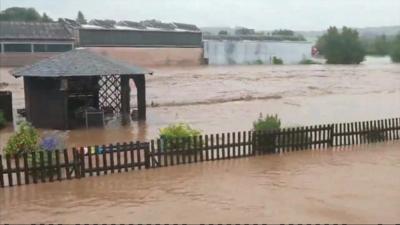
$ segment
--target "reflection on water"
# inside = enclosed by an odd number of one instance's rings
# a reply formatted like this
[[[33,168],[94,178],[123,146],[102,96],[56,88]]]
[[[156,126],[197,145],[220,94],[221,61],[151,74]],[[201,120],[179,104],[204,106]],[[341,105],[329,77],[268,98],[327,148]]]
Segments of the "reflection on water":
[[[68,181],[8,188],[0,190],[0,197],[2,204],[0,212],[0,223],[30,223],[34,222],[49,223],[126,223],[133,220],[137,223],[259,223],[267,221],[271,223],[290,223],[294,221],[305,223],[318,223],[322,221],[329,223],[394,223],[400,220],[400,177],[395,175],[400,173],[400,142],[315,151],[295,152],[283,155],[271,155],[186,165]]]

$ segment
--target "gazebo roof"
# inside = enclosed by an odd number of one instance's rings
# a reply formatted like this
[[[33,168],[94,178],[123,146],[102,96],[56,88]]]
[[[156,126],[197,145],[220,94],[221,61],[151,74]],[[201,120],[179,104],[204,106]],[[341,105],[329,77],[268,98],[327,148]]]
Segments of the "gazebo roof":
[[[131,75],[152,74],[152,72],[137,66],[133,66],[107,57],[102,56],[87,49],[78,49],[80,48],[59,54],[31,65],[16,69],[11,73],[16,77],[24,76],[31,77],[64,77],[87,76],[97,76],[120,75]]]

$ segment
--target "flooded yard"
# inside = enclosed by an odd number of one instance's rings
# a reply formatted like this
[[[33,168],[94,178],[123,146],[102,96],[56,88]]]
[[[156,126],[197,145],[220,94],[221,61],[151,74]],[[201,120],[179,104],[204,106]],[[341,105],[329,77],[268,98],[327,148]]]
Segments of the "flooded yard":
[[[131,220],[137,223],[259,223],[267,221],[271,223],[291,223],[295,221],[305,223],[394,223],[400,220],[400,165],[400,142],[389,142],[344,148],[329,149],[321,151],[307,151],[201,163],[140,171],[55,183],[28,185],[0,190],[0,223],[126,223]],[[325,65],[198,67],[168,68],[154,68],[154,75],[147,78],[148,119],[144,122],[132,122],[127,126],[121,127],[118,121],[111,121],[105,129],[84,129],[65,132],[69,147],[151,139],[158,136],[158,129],[174,122],[187,122],[206,133],[218,133],[252,129],[252,122],[261,114],[279,114],[284,126],[308,125],[369,120],[398,117],[400,110],[400,65],[378,62],[355,66],[333,66]],[[24,107],[22,82],[11,77],[7,69],[1,68],[0,81],[9,84],[0,88],[13,91],[14,108]],[[4,146],[14,129],[10,126],[0,132],[0,146]]]
[[[400,171],[400,142],[390,142],[343,148],[328,149],[321,151],[310,151],[294,152],[282,155],[269,155],[185,165],[143,171],[139,171],[61,182],[13,187],[0,190],[1,207],[0,214],[0,223],[126,223],[130,221],[137,223],[258,223],[266,222],[273,223],[321,223],[397,223],[400,219],[400,179],[398,175]]]
[[[107,129],[74,130],[65,132],[69,146],[80,146],[139,140],[148,140],[158,136],[158,129],[174,122],[187,122],[206,133],[216,133],[251,129],[252,123],[261,114],[277,114],[281,117],[284,126],[307,125],[325,123],[345,122],[397,117],[400,110],[400,65],[391,64],[384,58],[368,59],[363,65],[337,66],[327,65],[239,66],[221,66],[153,68],[154,75],[147,77],[147,98],[148,110],[146,122],[132,122],[129,126],[121,127],[118,121],[112,121],[107,125]],[[13,91],[14,108],[20,108],[24,107],[22,79],[15,79],[8,74],[8,69],[1,68],[0,82],[10,83],[4,89]],[[0,146],[4,145],[12,131],[12,127],[1,131]],[[131,104],[136,105],[133,100]],[[131,84],[132,89],[136,88]]]

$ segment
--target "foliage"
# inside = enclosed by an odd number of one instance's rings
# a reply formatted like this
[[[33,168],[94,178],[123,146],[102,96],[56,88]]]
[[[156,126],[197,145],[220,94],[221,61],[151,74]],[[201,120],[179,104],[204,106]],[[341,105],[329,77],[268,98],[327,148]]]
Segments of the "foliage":
[[[53,20],[45,13],[43,13],[42,17],[41,22],[53,22]]]
[[[82,12],[80,11],[78,11],[78,16],[77,14],[76,22],[78,22],[80,24],[87,24],[87,21],[84,16]]]
[[[240,28],[236,28],[235,31],[235,35],[245,35],[243,36],[249,35],[253,35],[255,34],[255,30],[253,29],[251,29],[243,27],[238,27]]]
[[[257,60],[256,60],[252,63],[256,65],[261,65],[265,63],[261,60],[259,59]]]
[[[279,58],[274,56],[272,59],[272,64],[275,65],[282,65],[283,64],[283,60]]]
[[[4,149],[7,154],[15,155],[19,155],[23,153],[28,152],[26,153],[37,151],[39,150],[39,135],[37,131],[31,124],[26,122],[22,122],[19,126],[18,131],[11,136],[6,145]]]
[[[164,142],[167,146],[169,148],[182,148],[186,147],[191,146],[190,142],[186,140],[182,142],[178,143],[174,143],[176,139],[176,138],[183,139],[188,139],[197,136],[201,135],[201,132],[198,130],[190,127],[188,124],[184,123],[179,123],[177,124],[172,124],[164,128],[160,128],[160,137]]]
[[[386,36],[387,35],[383,35],[375,37],[373,40],[371,40],[366,38],[362,39],[361,40],[363,45],[366,50],[366,53],[370,55],[388,55],[390,51],[391,46],[391,42],[390,41]]]
[[[276,30],[271,33],[272,35],[277,36],[291,37],[296,38],[296,41],[304,41],[306,40],[302,35],[298,34],[297,35],[294,31],[286,29],[278,29],[280,30]]]
[[[6,119],[5,119],[3,111],[0,110],[0,128],[4,127],[6,123]]]
[[[280,129],[281,127],[281,122],[278,116],[276,115],[266,115],[264,118],[262,114],[260,114],[259,118],[255,121],[253,123],[253,127],[255,131],[266,131]]]
[[[34,160],[32,154],[28,154],[28,165],[31,169],[33,166],[35,161],[35,164],[36,168],[42,167],[41,166],[41,164],[43,162],[43,166],[46,167],[48,167],[50,164],[49,158],[48,151],[41,150],[35,151],[35,158]],[[45,168],[36,171],[36,176],[39,177],[41,176],[41,172],[42,174],[43,172],[45,177],[56,174],[56,168]],[[50,156],[52,164],[50,165],[54,165],[56,160],[56,155],[53,151]],[[41,163],[41,161],[40,155],[43,154],[43,160]],[[32,176],[34,171],[30,170]]]
[[[375,127],[370,127],[372,128],[363,130],[364,134],[363,137],[364,139],[369,141],[370,142],[376,142],[380,141],[384,139],[384,132],[380,131],[379,128]]]
[[[0,12],[0,21],[16,21],[37,22],[51,22],[52,20],[50,17],[49,18],[45,12],[42,17],[34,8],[13,7],[4,10]]]
[[[400,63],[400,33],[399,36],[398,34],[393,42],[392,47],[390,54],[391,60],[396,63]]]
[[[226,30],[223,30],[219,31],[218,35],[228,35],[228,32]]]
[[[358,64],[363,61],[366,53],[362,45],[357,31],[351,28],[343,27],[341,32],[335,27],[330,27],[327,32],[327,33],[320,37],[317,43],[317,47],[320,53],[324,55],[326,59],[328,64]]]
[[[291,30],[285,29],[278,29],[280,30],[276,30],[272,32],[272,35],[276,35],[289,36],[294,36],[295,34],[295,32]]]
[[[320,64],[321,64],[321,63],[314,61],[310,59],[304,59],[300,61],[299,64],[305,65]]]

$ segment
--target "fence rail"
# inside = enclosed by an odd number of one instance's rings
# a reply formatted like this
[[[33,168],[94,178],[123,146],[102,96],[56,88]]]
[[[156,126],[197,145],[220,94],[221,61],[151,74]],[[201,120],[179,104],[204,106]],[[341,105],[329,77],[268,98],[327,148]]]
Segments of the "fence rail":
[[[0,155],[0,187],[46,182],[58,181],[125,172],[132,170],[137,170],[171,166],[176,165],[253,156],[263,154],[272,154],[311,149],[322,149],[330,147],[362,144],[392,140],[398,140],[400,136],[400,117],[391,119],[323,125],[279,129],[265,132],[247,131],[205,135],[188,138],[179,138],[170,140],[158,139],[147,142],[140,142],[120,143],[98,146],[91,146],[84,148],[49,152],[25,153],[18,156]]]

